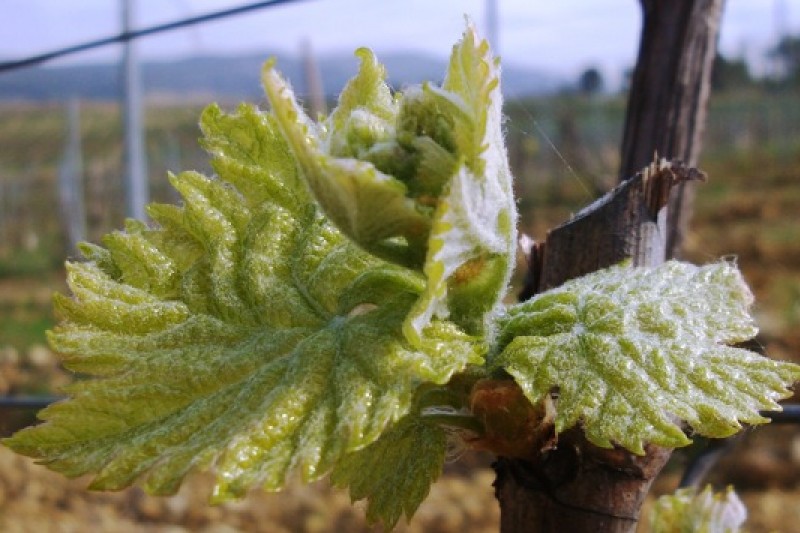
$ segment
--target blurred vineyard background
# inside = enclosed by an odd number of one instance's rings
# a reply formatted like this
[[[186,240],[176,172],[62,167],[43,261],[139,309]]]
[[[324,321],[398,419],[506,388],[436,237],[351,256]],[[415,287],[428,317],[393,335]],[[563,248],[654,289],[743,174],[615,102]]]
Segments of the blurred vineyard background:
[[[693,229],[687,246],[690,259],[703,263],[722,256],[736,256],[757,295],[757,312],[772,354],[789,358],[800,352],[800,100],[796,91],[749,88],[743,91],[721,92],[712,96],[701,166],[710,176],[708,183],[699,186]],[[2,343],[23,353],[29,346],[45,343],[44,332],[52,323],[49,294],[61,287],[63,259],[76,256],[70,246],[59,198],[58,175],[64,160],[68,126],[68,104],[52,103],[0,103],[0,282],[2,286]],[[506,102],[506,143],[516,179],[522,230],[539,240],[550,227],[567,220],[571,214],[600,195],[616,183],[625,95],[591,95],[569,92],[557,95]],[[117,105],[105,102],[80,102],[80,113],[87,240],[97,243],[104,234],[124,227],[121,121]],[[170,203],[178,200],[167,180],[168,173],[190,170],[212,173],[198,141],[201,135],[197,124],[202,105],[152,104],[146,111],[146,144],[151,200]],[[232,110],[236,104],[222,105]]]
[[[800,69],[800,38],[786,40],[788,66],[780,79],[752,79],[743,60],[719,58],[700,165],[710,180],[699,187],[691,233],[686,244],[688,259],[702,263],[735,256],[756,295],[756,313],[762,332],[757,341],[770,356],[800,362]],[[58,185],[69,142],[68,101],[0,101],[0,395],[52,395],[71,380],[47,347],[46,331],[56,323],[50,306],[53,291],[65,292],[63,260],[77,255],[69,243]],[[0,531],[192,531],[215,532],[253,531],[298,532],[371,531],[363,521],[363,507],[351,507],[346,493],[329,489],[326,484],[291,487],[279,496],[254,493],[244,502],[209,508],[205,503],[210,489],[209,477],[199,474],[173,498],[149,498],[136,488],[117,494],[92,494],[84,491],[86,480],[68,481],[0,448]],[[544,95],[507,101],[506,135],[519,201],[521,229],[536,239],[615,185],[625,107],[625,91],[608,92],[588,69],[575,83]],[[716,484],[734,483],[751,510],[750,530],[800,532],[800,431],[790,427],[772,427],[749,431],[711,477]],[[78,110],[87,240],[95,242],[124,225],[122,120],[118,104],[109,101],[83,100],[72,104]],[[453,532],[497,531],[499,513],[491,488],[492,474],[486,457],[467,457],[467,462],[452,464],[411,523],[399,526],[398,531]],[[212,173],[198,142],[201,104],[161,98],[148,101],[144,123],[151,200],[175,203],[166,174],[189,169]],[[691,451],[679,452],[657,485],[657,492],[672,490]],[[4,429],[32,419],[32,413],[15,412],[16,420],[3,411],[0,422]],[[234,109],[234,101],[222,101],[223,108]]]

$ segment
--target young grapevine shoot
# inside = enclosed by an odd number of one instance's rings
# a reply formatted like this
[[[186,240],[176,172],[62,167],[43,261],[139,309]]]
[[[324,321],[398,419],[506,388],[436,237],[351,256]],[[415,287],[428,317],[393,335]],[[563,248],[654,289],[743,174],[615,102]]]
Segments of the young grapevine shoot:
[[[385,70],[367,48],[356,51],[362,65],[328,118],[311,120],[271,61],[262,73],[270,111],[243,104],[231,114],[212,105],[202,114],[203,145],[213,159],[214,178],[188,171],[169,178],[184,200],[180,206],[153,204],[148,209],[155,226],[134,221],[103,239],[103,246],[83,244],[84,260],[67,263],[71,296],[57,295],[55,303],[61,321],[48,338],[68,369],[88,375],[66,388],[68,398],[41,411],[42,424],[18,432],[4,444],[70,477],[93,473],[92,489],[118,490],[139,480],[150,494],[173,494],[191,469],[211,469],[217,474],[212,501],[241,497],[254,485],[278,491],[294,471],[307,483],[327,475],[356,499],[368,499],[367,517],[391,528],[403,514],[410,518],[442,469],[450,438],[469,443],[502,441],[491,414],[473,409],[473,393],[490,379],[518,387],[533,410],[547,403],[556,434],[578,425],[593,444],[642,454],[647,442],[675,448],[690,443],[687,433],[724,438],[747,424],[766,423],[759,410],[777,410],[800,369],[732,346],[756,335],[748,309],[753,299],[734,264],[722,262],[700,267],[672,261],[654,269],[621,265],[585,276],[518,305],[503,305],[514,262],[517,217],[503,137],[499,64],[470,25],[453,51],[443,85],[424,84],[393,93],[385,82]]]

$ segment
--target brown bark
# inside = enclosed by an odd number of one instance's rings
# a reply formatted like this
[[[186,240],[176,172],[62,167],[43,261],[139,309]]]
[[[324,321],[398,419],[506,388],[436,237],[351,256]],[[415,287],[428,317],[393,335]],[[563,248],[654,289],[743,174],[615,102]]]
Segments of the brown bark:
[[[538,463],[501,458],[494,465],[498,475],[495,485],[501,508],[501,532],[579,532],[628,533],[637,529],[639,510],[653,480],[669,458],[671,450],[657,447],[648,447],[646,456],[638,457],[621,450],[606,450],[595,447],[586,441],[579,430],[562,436],[559,447]]]
[[[683,184],[705,178],[702,173],[681,163],[669,163],[662,161],[654,162],[632,179],[625,181],[608,194],[576,215],[567,223],[551,231],[545,243],[538,246],[533,261],[539,261],[536,285],[526,287],[527,293],[520,296],[524,299],[534,294],[557,286],[569,279],[613,265],[629,257],[636,266],[656,266],[666,259],[664,236],[668,225],[666,205],[672,189]]]
[[[640,0],[643,8],[643,26],[638,58],[633,75],[622,144],[621,180],[628,178],[653,159],[655,152],[661,157],[680,160],[690,166],[696,166],[698,162],[710,88],[711,71],[716,52],[720,21],[724,0]],[[670,201],[668,232],[666,242],[667,257],[679,256],[691,214],[694,196],[694,184],[688,183],[677,187]]]

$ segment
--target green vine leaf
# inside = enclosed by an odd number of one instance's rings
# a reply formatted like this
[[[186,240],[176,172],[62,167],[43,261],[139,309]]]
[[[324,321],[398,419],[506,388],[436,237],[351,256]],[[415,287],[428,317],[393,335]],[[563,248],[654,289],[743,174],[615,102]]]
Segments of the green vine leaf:
[[[690,442],[674,418],[686,421],[695,432],[710,437],[727,437],[740,429],[740,422],[755,424],[767,422],[758,410],[781,410],[776,400],[790,395],[787,387],[800,378],[800,367],[790,363],[774,361],[743,349],[727,346],[752,338],[757,331],[748,312],[753,297],[733,264],[724,262],[701,267],[672,261],[655,268],[632,268],[617,266],[576,279],[512,308],[501,322],[498,352],[489,360],[492,368],[503,368],[513,376],[534,405],[553,390],[558,389],[556,432],[561,432],[581,422],[588,440],[603,448],[616,444],[641,455],[647,442],[669,447],[683,446]]]
[[[364,449],[347,456],[337,464],[331,475],[332,484],[341,487],[348,487],[353,501],[368,499],[366,516],[370,523],[381,522],[387,531],[392,529],[404,513],[409,520],[429,492],[431,484],[438,478],[442,471],[447,450],[447,434],[443,428],[412,411],[376,441]]]
[[[448,318],[473,335],[493,334],[491,325],[512,273],[516,239],[516,212],[501,125],[502,99],[499,84],[499,67],[486,41],[480,40],[471,24],[453,51],[443,87],[431,85],[413,86],[393,96],[385,81],[385,70],[369,50],[359,49],[360,71],[346,86],[331,117],[319,123],[312,121],[298,104],[287,82],[268,63],[262,75],[265,89],[281,129],[296,158],[301,173],[325,213],[349,237],[373,254],[424,272],[427,285],[404,325],[405,337],[418,346],[424,329],[435,318]]]
[[[153,205],[149,213],[161,226],[155,229],[130,221],[125,231],[106,236],[103,247],[84,245],[86,261],[68,264],[68,281],[74,297],[58,296],[55,304],[63,320],[49,337],[67,368],[94,376],[68,387],[69,398],[40,412],[45,423],[17,433],[4,444],[69,476],[96,473],[91,488],[118,490],[143,477],[149,493],[172,494],[192,467],[212,468],[217,472],[214,500],[241,496],[253,484],[279,490],[290,471],[298,470],[306,481],[327,474],[339,459],[370,444],[407,413],[421,383],[444,383],[467,364],[482,362],[476,341],[450,322],[432,322],[419,346],[412,347],[403,337],[402,324],[425,285],[419,273],[381,261],[357,248],[326,220],[311,203],[274,118],[246,105],[230,116],[211,106],[203,115],[202,126],[219,180],[188,172],[171,179],[185,200],[183,207]]]
[[[742,530],[742,526],[747,519],[747,509],[730,486],[725,493],[714,493],[709,484],[702,492],[698,493],[695,488],[685,488],[677,490],[675,494],[661,496],[657,501],[650,520],[650,532],[655,533],[737,533]]]

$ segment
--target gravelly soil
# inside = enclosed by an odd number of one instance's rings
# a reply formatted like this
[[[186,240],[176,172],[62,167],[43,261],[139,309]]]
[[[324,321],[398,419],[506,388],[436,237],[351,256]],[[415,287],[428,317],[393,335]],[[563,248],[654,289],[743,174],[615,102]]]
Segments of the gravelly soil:
[[[351,506],[347,492],[331,489],[325,482],[307,486],[293,484],[282,493],[270,494],[255,490],[243,501],[216,506],[208,505],[207,501],[211,488],[211,476],[203,474],[193,475],[176,496],[166,498],[150,497],[136,487],[117,493],[98,493],[85,490],[87,479],[68,480],[4,449],[0,449],[0,531],[7,533],[20,532],[65,533],[93,531],[115,533],[141,532],[166,533],[199,532],[208,533],[259,532],[279,533],[368,532],[381,530],[368,527],[364,519],[363,505]],[[428,498],[409,524],[402,522],[395,531],[408,533],[439,532],[492,532],[497,530],[499,510],[493,499],[491,485],[492,471],[480,468],[467,475],[449,475],[434,486]]]

